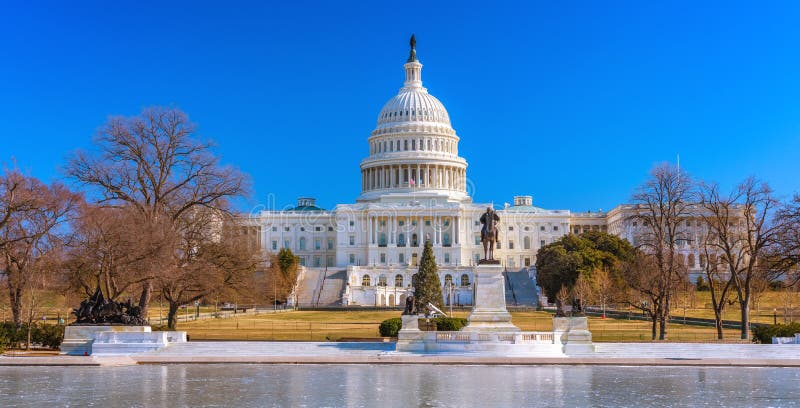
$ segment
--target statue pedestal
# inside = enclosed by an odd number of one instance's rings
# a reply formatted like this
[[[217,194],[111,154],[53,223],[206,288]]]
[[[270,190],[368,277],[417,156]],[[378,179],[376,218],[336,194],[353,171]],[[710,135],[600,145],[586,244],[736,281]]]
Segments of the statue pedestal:
[[[588,321],[587,317],[553,317],[553,330],[555,342],[563,344],[565,353],[588,352],[594,352],[594,347],[592,341],[592,335],[588,328]]]
[[[425,338],[426,332],[421,331],[418,326],[419,316],[417,315],[401,315],[402,325],[398,333],[398,338],[396,348],[399,351],[425,351],[426,347],[424,340]]]
[[[90,355],[127,355],[154,350],[165,347],[170,343],[187,342],[186,332],[152,331],[150,326],[98,325],[70,325],[65,328],[65,336],[60,348],[61,354],[85,356]]]
[[[499,263],[482,263],[474,268],[474,282],[475,288],[474,307],[468,318],[468,324],[461,331],[474,332],[485,332],[489,331],[498,332],[520,331],[520,329],[511,323],[511,314],[506,310],[505,295],[505,284],[503,274],[503,268]]]

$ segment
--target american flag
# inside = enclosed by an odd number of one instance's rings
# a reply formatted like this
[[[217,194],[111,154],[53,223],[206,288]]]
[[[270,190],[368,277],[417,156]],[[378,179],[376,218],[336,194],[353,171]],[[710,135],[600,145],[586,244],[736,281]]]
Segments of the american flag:
[[[410,179],[409,181],[409,185],[412,186],[416,185],[415,184],[415,180],[414,179]]]

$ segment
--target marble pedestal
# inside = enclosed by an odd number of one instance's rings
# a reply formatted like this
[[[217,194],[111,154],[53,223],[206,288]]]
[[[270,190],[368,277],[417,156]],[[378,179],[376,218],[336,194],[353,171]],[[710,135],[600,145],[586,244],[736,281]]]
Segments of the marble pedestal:
[[[499,264],[480,264],[474,268],[474,282],[475,288],[474,307],[468,318],[468,325],[461,330],[468,332],[514,332],[521,330],[511,323],[511,314],[506,310],[505,295],[505,284],[503,274],[503,267]]]
[[[401,315],[402,325],[398,333],[397,348],[398,351],[425,351],[426,347],[425,340],[425,333],[418,328],[419,315]]]
[[[564,344],[564,353],[589,352],[594,352],[594,347],[592,341],[592,335],[588,328],[588,321],[587,317],[553,317],[553,331],[555,341]]]
[[[98,325],[70,325],[65,328],[65,336],[60,348],[61,354],[74,355],[127,355],[164,348],[170,343],[187,342],[186,332],[171,332],[163,331],[153,332],[150,326]]]

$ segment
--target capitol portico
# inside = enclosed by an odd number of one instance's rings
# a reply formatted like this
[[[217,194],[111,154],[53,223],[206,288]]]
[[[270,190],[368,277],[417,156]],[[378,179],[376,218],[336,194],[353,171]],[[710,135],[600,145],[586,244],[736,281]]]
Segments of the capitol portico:
[[[385,104],[378,115],[377,124],[367,140],[368,154],[360,163],[361,191],[354,204],[339,204],[332,211],[317,207],[314,198],[300,198],[296,207],[281,211],[262,211],[246,221],[266,252],[275,252],[281,248],[291,248],[306,269],[346,269],[341,295],[341,305],[397,306],[402,304],[410,289],[411,277],[416,272],[423,244],[428,239],[432,244],[447,303],[470,305],[473,298],[473,267],[482,255],[479,217],[490,204],[474,204],[468,192],[467,161],[459,155],[459,138],[442,103],[422,85],[422,63],[417,59],[413,36],[410,53],[404,65],[405,79],[397,94]],[[622,215],[626,207],[619,207],[608,213],[572,213],[568,210],[548,210],[534,206],[532,196],[513,196],[513,203],[496,209],[501,221],[495,256],[509,270],[531,272],[537,250],[564,235],[592,230],[608,231],[611,224],[616,234],[633,240],[634,234]]]

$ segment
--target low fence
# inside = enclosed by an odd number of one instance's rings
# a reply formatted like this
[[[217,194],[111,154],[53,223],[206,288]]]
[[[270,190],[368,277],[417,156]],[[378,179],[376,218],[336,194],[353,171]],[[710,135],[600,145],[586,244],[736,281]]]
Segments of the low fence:
[[[219,341],[234,340],[254,341],[259,340],[290,341],[332,341],[369,339],[373,341],[380,337],[379,328],[380,322],[334,322],[283,320],[278,316],[273,319],[254,319],[241,316],[243,318],[219,319],[206,320],[182,327],[178,326],[178,330],[187,330],[192,341],[199,340]]]

